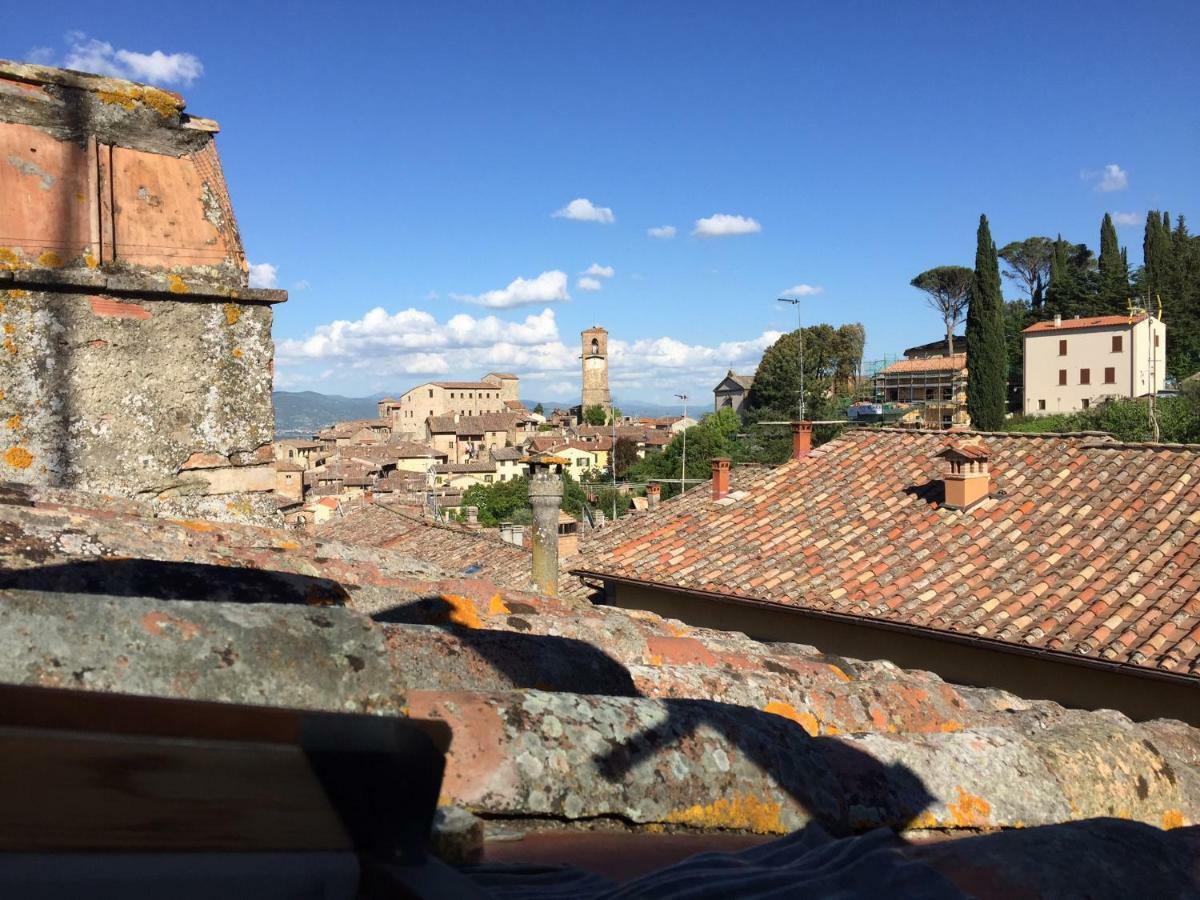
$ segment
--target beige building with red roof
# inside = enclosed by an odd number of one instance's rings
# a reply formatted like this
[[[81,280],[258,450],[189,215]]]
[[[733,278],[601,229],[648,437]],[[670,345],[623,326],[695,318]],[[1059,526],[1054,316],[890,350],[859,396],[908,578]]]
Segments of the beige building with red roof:
[[[394,426],[418,433],[427,417],[470,416],[493,413],[512,413],[515,405],[519,406],[519,378],[512,373],[490,373],[476,382],[431,382],[414,387],[396,399],[386,398],[378,403],[380,416],[391,420]]]
[[[900,360],[881,370],[873,377],[873,386],[877,402],[909,404],[913,408],[900,419],[907,424],[915,424],[933,428],[944,428],[953,425],[968,425],[970,421],[966,406],[967,396],[967,359],[965,353],[957,353],[952,356],[925,356]]]
[[[655,513],[635,514],[597,534],[574,569],[579,575],[604,581],[608,603],[647,610],[703,626],[742,631],[760,639],[802,641],[830,652],[926,668],[960,684],[986,685],[1085,708],[1116,708],[1135,718],[1167,715],[1200,723],[1200,447],[1119,443],[1105,435],[988,434],[950,455],[946,434],[872,428],[855,430],[779,467],[734,469],[733,484],[717,499],[704,486],[661,504]]]
[[[1035,323],[1024,330],[1024,388],[1023,411],[1028,415],[1078,412],[1103,399],[1139,397],[1164,390],[1166,374],[1166,329],[1163,322],[1142,312],[1136,314],[1052,320]]]

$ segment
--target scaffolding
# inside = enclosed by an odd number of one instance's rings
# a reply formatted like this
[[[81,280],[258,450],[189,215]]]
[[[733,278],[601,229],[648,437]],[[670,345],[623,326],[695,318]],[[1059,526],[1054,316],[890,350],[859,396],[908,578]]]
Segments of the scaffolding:
[[[954,358],[940,357],[878,361],[864,365],[864,370],[869,372],[873,400],[886,408],[885,420],[912,427],[941,428],[969,424],[966,402],[967,394],[967,375],[965,355],[956,354]]]

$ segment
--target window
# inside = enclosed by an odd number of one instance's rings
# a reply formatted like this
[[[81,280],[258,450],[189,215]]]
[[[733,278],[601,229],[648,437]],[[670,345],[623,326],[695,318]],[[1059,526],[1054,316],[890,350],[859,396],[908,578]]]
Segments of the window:
[[[1038,407],[1039,411],[1044,411],[1046,408],[1046,402],[1043,398],[1038,401]]]
[[[1059,378],[1058,382],[1060,386],[1067,384],[1067,370],[1059,370]]]
[[[1115,367],[1106,367],[1104,371],[1104,384],[1115,384]]]
[[[1060,339],[1058,343],[1058,356],[1067,356],[1067,339]]]
[[[451,399],[455,399],[455,394],[454,392],[450,392],[449,397]]]
[[[1123,336],[1119,335],[1112,336],[1112,352],[1119,353],[1123,351]]]
[[[1090,400],[1086,398],[1082,400],[1082,409],[1087,410],[1090,405]]]
[[[1153,347],[1158,348],[1160,344],[1160,335],[1156,332],[1153,337]]]
[[[1079,383],[1082,385],[1086,385],[1090,384],[1090,369],[1080,369],[1080,378]]]
[[[433,390],[434,389],[430,389],[429,388],[428,393],[429,398],[432,398],[434,393]]]

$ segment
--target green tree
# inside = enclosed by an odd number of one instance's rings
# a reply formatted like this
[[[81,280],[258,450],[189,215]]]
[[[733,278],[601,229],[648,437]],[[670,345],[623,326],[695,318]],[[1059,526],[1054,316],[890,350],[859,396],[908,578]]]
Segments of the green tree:
[[[954,355],[954,330],[962,322],[968,303],[973,277],[973,270],[960,266],[940,266],[920,273],[911,280],[910,285],[925,293],[927,304],[941,316],[944,325],[948,355]]]
[[[1119,243],[1111,215],[1106,213],[1102,221],[1100,237],[1099,275],[1099,300],[1103,312],[1117,314],[1125,311],[1129,294],[1129,277],[1128,266],[1125,254]]]
[[[1023,405],[1023,388],[1024,384],[1023,355],[1024,343],[1022,331],[1037,319],[1029,303],[1022,299],[1003,302],[1004,329],[1007,364],[1007,407],[1010,412],[1019,412]]]
[[[1006,403],[1006,380],[1007,368],[1003,305],[997,252],[985,214],[981,215],[978,229],[975,271],[966,323],[968,378],[967,405],[973,428],[987,431],[999,430],[1003,426]]]
[[[593,405],[586,407],[583,411],[583,417],[585,424],[593,426],[602,426],[608,423],[608,416],[603,406],[597,405]]]
[[[1039,310],[1043,304],[1045,288],[1049,280],[1052,259],[1054,254],[1054,241],[1045,236],[1033,236],[1017,242],[1011,242],[998,251],[999,257],[1005,261],[1006,267],[1003,274],[1019,284],[1027,296],[1032,309]]]
[[[507,482],[498,482],[488,485],[473,485],[464,492],[461,503],[462,507],[477,506],[479,522],[486,527],[496,527],[503,521],[528,522],[531,509],[528,499],[528,484],[526,478],[520,477]]]
[[[539,415],[545,415],[544,407],[542,403],[538,402],[532,411]]]
[[[638,447],[635,441],[626,437],[618,437],[613,450],[613,461],[616,477],[620,479],[626,477],[630,468],[638,463]]]
[[[830,417],[837,407],[838,396],[852,390],[861,361],[866,332],[861,324],[844,325],[837,328],[822,324],[803,328],[804,383],[806,416],[817,419]],[[773,418],[794,418],[797,412],[800,386],[800,331],[792,331],[781,336],[764,354],[755,373],[755,380],[746,402],[747,414],[758,412],[755,420],[763,418],[768,410]]]
[[[1055,242],[1051,263],[1050,280],[1041,312],[1045,315],[1059,315],[1065,318],[1095,314],[1099,311],[1097,301],[1098,279],[1092,254],[1085,244],[1076,244],[1066,241],[1059,235]]]

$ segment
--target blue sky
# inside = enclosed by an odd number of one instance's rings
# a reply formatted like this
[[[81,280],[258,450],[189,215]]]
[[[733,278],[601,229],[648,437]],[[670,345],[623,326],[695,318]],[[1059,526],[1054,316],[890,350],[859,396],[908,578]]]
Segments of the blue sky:
[[[683,391],[705,402],[726,367],[751,372],[764,346],[796,319],[774,299],[787,289],[806,285],[805,322],[864,322],[870,359],[937,337],[942,326],[907,282],[917,272],[938,264],[972,264],[977,215],[987,212],[997,242],[1056,232],[1096,247],[1103,212],[1124,213],[1135,223],[1118,228],[1132,262],[1141,261],[1141,222],[1148,207],[1200,215],[1198,65],[1200,4],[1155,3],[1153,16],[1129,3],[661,3],[456,3],[402,4],[254,3],[189,5],[110,2],[103,5],[62,3],[5,21],[0,56],[90,63],[180,90],[192,113],[221,121],[219,144],[249,258],[292,297],[276,314],[278,387],[360,395],[501,368],[522,374],[525,397],[565,399],[576,397],[578,332],[597,322],[612,333],[615,396],[662,402]],[[648,234],[668,225],[673,238]]]

